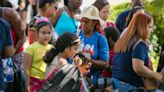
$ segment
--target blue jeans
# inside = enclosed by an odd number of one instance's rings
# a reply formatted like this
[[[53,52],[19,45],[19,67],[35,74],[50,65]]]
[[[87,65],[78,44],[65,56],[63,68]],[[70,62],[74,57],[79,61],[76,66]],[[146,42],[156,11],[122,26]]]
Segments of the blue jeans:
[[[0,92],[4,90],[4,77],[3,66],[2,61],[0,61]]]
[[[130,84],[119,80],[115,78],[112,78],[113,84],[114,89],[117,89],[121,92],[127,92],[131,90],[137,88],[134,86],[130,85]]]

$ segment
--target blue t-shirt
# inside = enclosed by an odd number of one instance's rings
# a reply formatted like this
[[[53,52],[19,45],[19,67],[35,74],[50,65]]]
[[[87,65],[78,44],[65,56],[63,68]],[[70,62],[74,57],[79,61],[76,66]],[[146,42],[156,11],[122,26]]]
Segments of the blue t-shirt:
[[[145,43],[143,41],[141,42],[134,48],[135,49],[125,53],[115,53],[115,55],[113,59],[112,66],[112,77],[117,78],[118,80],[126,82],[134,86],[139,87],[143,87],[143,84],[142,77],[138,76],[134,71],[132,65],[132,58],[136,58],[141,60],[144,61],[145,66],[148,66],[148,49]]]
[[[3,68],[2,59],[1,61],[2,57],[2,51],[3,51],[5,47],[13,45],[12,44],[12,40],[10,31],[10,27],[9,23],[8,23],[4,20],[0,18],[0,90],[3,90],[4,88],[4,81]]]
[[[119,31],[121,34],[126,27],[127,20],[126,22],[126,20],[130,11],[131,10],[127,10],[118,15],[117,19],[116,17],[116,23],[115,21],[116,26],[119,30]]]
[[[63,11],[61,15],[57,21],[55,28],[55,30],[58,35],[59,36],[66,32],[69,32],[74,33],[76,30],[78,26],[79,21],[72,18],[65,12],[67,11]]]
[[[85,53],[83,52],[91,54],[93,60],[94,58],[95,60],[97,59],[105,61],[109,61],[109,50],[107,41],[104,35],[102,35],[98,32],[94,32],[92,36],[90,37],[85,37],[85,36],[82,31],[81,31],[79,35],[79,37],[81,40],[81,45],[79,47],[79,51]]]
[[[79,35],[79,37],[81,40],[81,44],[79,48],[79,51],[85,53],[87,55],[89,55],[89,53],[92,57],[92,59],[96,60],[109,61],[109,50],[107,41],[104,35],[102,35],[98,32],[95,31],[91,37],[87,37],[83,34],[82,30]],[[92,67],[89,74],[89,75],[93,75],[93,80],[92,83],[94,84],[96,81],[98,77],[94,74],[93,74]]]

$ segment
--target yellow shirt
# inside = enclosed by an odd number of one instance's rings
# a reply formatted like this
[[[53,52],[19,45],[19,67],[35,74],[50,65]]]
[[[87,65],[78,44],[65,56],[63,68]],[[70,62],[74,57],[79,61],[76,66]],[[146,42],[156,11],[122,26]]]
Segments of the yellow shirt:
[[[28,47],[26,48],[25,53],[27,53],[31,55],[32,55],[32,63],[30,71],[30,76],[33,77],[41,79],[45,79],[45,74],[46,66],[47,66],[45,62],[43,61],[43,57],[47,51],[51,49],[53,46],[49,44],[45,46],[40,44],[41,43],[36,42],[34,43]]]

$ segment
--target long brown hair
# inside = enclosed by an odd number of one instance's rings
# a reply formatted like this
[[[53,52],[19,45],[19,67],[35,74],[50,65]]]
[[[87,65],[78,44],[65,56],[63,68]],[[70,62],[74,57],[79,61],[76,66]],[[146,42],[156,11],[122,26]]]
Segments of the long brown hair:
[[[108,1],[106,0],[96,0],[93,5],[97,7],[100,12],[106,5],[110,5]]]
[[[121,37],[116,43],[114,49],[114,50],[116,53],[119,52],[123,52],[130,51],[134,45],[136,41],[138,41],[140,39],[144,40],[145,42],[149,34],[147,27],[149,23],[150,24],[153,20],[151,16],[147,14],[143,13],[136,13],[132,19],[125,32]]]

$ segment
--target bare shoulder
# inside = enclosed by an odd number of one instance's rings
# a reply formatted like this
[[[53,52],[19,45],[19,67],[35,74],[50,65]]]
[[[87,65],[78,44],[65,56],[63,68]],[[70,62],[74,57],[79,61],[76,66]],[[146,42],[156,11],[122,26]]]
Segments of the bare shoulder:
[[[2,7],[0,9],[1,14],[0,12],[1,15],[0,16],[1,16],[5,17],[3,18],[10,22],[14,20],[16,20],[21,19],[21,18],[15,9],[12,8]]]
[[[13,19],[17,18],[16,19],[20,18],[20,17],[18,13],[15,9],[11,8],[6,8],[7,9],[7,13],[10,17],[11,18],[15,18]]]

